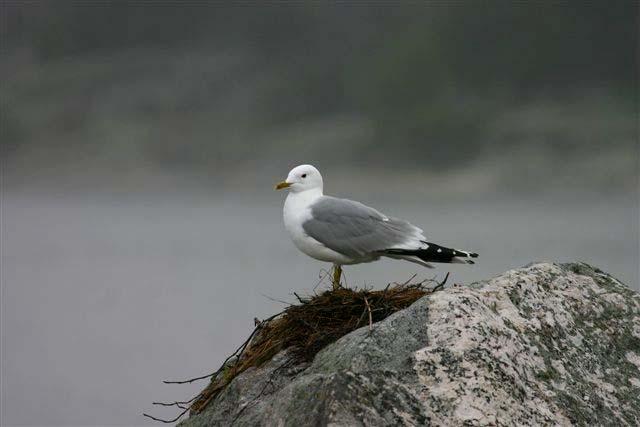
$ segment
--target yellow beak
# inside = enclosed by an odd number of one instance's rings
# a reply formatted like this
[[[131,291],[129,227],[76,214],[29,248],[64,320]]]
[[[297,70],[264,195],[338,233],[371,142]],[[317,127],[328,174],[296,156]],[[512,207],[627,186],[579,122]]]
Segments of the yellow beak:
[[[279,190],[290,187],[291,185],[292,184],[285,181],[281,181],[283,182],[278,183],[275,188],[277,190]]]

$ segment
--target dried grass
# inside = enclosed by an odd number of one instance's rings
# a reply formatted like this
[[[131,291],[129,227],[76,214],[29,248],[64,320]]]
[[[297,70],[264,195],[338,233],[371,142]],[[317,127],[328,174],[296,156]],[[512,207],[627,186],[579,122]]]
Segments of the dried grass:
[[[378,291],[365,289],[359,290],[340,288],[306,298],[298,297],[299,304],[289,306],[281,313],[260,323],[249,338],[225,363],[212,377],[210,384],[194,399],[189,408],[194,413],[201,412],[236,376],[251,367],[259,367],[280,351],[288,349],[293,360],[299,362],[311,361],[319,351],[336,340],[354,330],[367,325],[371,329],[373,324],[382,320],[394,313],[407,307],[423,296],[441,287],[444,282],[432,289],[425,288],[425,281],[415,284],[397,284]]]

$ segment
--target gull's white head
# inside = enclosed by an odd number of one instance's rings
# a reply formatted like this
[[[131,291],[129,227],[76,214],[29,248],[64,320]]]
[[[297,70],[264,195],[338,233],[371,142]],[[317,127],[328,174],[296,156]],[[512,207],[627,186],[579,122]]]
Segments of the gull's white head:
[[[322,193],[323,185],[323,181],[320,173],[313,165],[301,165],[292,169],[289,173],[286,180],[276,185],[276,190],[287,188],[294,192],[300,192],[310,190],[320,190]]]

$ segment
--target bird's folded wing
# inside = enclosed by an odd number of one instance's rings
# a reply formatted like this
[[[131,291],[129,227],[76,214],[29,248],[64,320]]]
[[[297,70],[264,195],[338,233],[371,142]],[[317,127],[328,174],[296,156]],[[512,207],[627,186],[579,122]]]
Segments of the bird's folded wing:
[[[301,224],[307,234],[327,247],[344,255],[356,258],[364,257],[386,249],[395,248],[414,248],[419,246],[424,238],[420,229],[405,221],[385,216],[376,210],[361,203],[345,199],[323,196],[311,205],[311,218]]]

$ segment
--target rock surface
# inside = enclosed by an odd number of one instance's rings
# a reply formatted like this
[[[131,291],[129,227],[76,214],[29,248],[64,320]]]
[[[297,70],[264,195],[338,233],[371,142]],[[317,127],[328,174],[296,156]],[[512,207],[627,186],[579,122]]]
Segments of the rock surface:
[[[640,425],[640,295],[606,274],[585,264],[559,264],[540,263],[507,272],[491,280],[446,289],[424,297],[409,307],[368,328],[358,329],[322,350],[310,364],[295,365],[283,351],[259,369],[250,369],[239,376],[202,412],[180,423],[184,427],[231,425],[241,426],[376,425]]]

